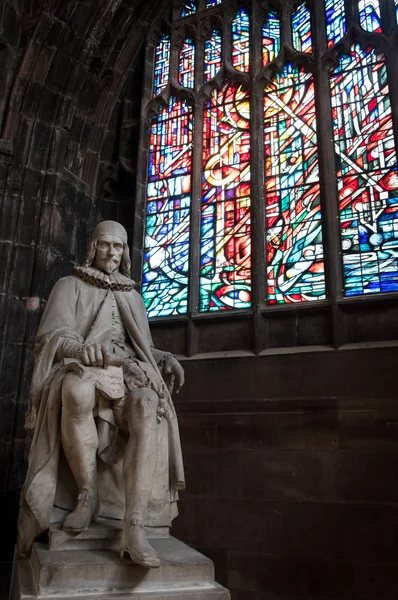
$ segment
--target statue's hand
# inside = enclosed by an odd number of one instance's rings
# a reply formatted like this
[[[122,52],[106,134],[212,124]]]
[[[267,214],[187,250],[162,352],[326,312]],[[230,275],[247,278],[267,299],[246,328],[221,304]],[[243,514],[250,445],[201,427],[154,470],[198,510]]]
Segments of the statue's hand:
[[[25,416],[25,430],[28,432],[33,432],[36,426],[37,418],[37,412],[35,407],[34,406],[30,408]]]
[[[81,359],[84,365],[89,366],[98,366],[103,367],[107,369],[110,363],[111,356],[108,350],[105,345],[95,344],[90,345],[84,345],[80,354]]]
[[[164,361],[163,366],[163,371],[166,378],[170,380],[170,387],[172,390],[174,383],[176,386],[176,393],[178,393],[184,384],[185,378],[184,371],[182,367],[176,358],[173,354],[167,354]]]

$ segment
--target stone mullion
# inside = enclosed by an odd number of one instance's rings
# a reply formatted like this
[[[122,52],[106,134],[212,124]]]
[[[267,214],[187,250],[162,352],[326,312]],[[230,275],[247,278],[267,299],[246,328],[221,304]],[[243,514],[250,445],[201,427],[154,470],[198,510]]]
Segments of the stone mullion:
[[[262,21],[264,17],[263,11],[257,2],[253,2],[253,9],[251,17],[250,47],[251,55],[251,95],[250,99],[251,133],[251,235],[252,251],[251,256],[253,307],[254,311],[253,320],[254,351],[257,355],[263,350],[265,333],[264,328],[264,322],[261,312],[265,305],[266,291],[266,264],[265,241],[265,207],[264,184],[264,155],[263,132],[263,113],[264,82],[260,75],[262,67]]]
[[[201,205],[202,198],[201,187],[202,161],[203,111],[203,103],[199,96],[199,91],[203,82],[204,60],[204,42],[200,26],[198,25],[196,38],[195,81],[194,126],[193,135],[192,158],[191,212],[190,251],[189,286],[189,316],[195,315],[199,312],[200,292],[200,259]],[[197,329],[195,324],[190,317],[188,329],[188,355],[191,356],[198,352],[198,342]]]
[[[358,9],[357,0],[345,0],[345,13],[347,25],[347,33],[351,29],[359,26],[359,13]]]
[[[383,33],[387,36],[392,36],[398,30],[397,25],[395,13],[395,7],[394,0],[379,0],[382,25],[382,29]]]
[[[335,171],[334,145],[332,123],[329,75],[323,64],[322,56],[327,48],[325,14],[323,4],[315,2],[312,14],[313,18],[313,32],[316,63],[315,72],[315,84],[318,152],[320,177],[323,242],[325,266],[325,275],[327,296],[331,304],[333,344],[337,348],[342,345],[345,339],[345,332],[344,317],[338,305],[338,300],[343,298],[343,280],[337,185]]]

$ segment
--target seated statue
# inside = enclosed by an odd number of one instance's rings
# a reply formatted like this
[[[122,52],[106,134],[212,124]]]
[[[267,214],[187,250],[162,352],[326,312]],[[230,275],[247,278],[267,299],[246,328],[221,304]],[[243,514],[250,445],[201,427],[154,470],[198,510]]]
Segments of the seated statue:
[[[178,491],[184,489],[184,476],[177,420],[171,397],[173,385],[178,392],[184,381],[184,371],[173,354],[154,349],[143,301],[129,276],[131,267],[126,231],[118,222],[104,221],[95,228],[84,266],[75,268],[71,276],[60,279],[53,288],[40,324],[35,346],[35,364],[30,397],[31,405],[27,420],[34,429],[27,476],[22,492],[18,529],[18,551],[23,557],[28,555],[37,536],[46,530],[51,522],[63,522],[63,530],[77,534],[85,530],[99,516],[123,520],[121,551],[128,554],[134,562],[149,567],[159,567],[159,558],[147,540],[147,527],[169,527],[176,514]]]

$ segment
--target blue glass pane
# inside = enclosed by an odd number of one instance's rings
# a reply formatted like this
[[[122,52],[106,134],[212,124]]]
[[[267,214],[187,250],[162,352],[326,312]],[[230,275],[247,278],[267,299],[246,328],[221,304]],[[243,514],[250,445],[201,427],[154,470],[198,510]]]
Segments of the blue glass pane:
[[[169,76],[170,58],[170,35],[163,35],[160,40],[156,48],[155,55],[154,82],[153,80],[154,97],[155,96],[159,95],[167,85]]]
[[[293,46],[299,52],[312,53],[312,43],[311,20],[311,15],[310,11],[307,7],[305,2],[302,2],[292,14],[292,24]]]
[[[279,52],[280,48],[280,31],[281,33],[280,21],[275,11],[270,11],[267,16],[263,26],[262,35],[263,57],[263,66],[265,66],[275,59]]]
[[[221,37],[218,31],[214,30],[211,36],[205,43],[204,68],[204,82],[208,81],[214,77],[220,69],[221,67],[222,46]]]
[[[328,47],[331,47],[340,41],[346,32],[347,28],[345,13],[345,4],[344,0],[325,0],[326,20],[326,27]]]
[[[180,16],[183,17],[188,16],[195,13],[197,9],[196,2],[196,0],[184,0],[184,1],[182,5]]]
[[[372,32],[380,33],[382,32],[380,11],[379,0],[359,0],[358,4],[359,14],[359,18],[361,26],[365,31]]]
[[[339,208],[344,275],[344,287],[346,296],[398,291],[398,186],[397,161],[392,122],[391,107],[384,54],[378,56],[372,48],[362,49],[359,44],[352,47],[350,54],[341,55],[337,69],[332,72],[330,80],[337,180],[339,197]]]

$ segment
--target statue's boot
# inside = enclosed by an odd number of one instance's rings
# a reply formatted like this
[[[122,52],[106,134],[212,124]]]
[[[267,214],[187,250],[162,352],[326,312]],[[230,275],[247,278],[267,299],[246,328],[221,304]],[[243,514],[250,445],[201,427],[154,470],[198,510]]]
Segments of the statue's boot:
[[[120,545],[121,549],[121,557],[123,558],[125,553],[129,554],[132,561],[145,567],[152,568],[158,568],[160,565],[160,560],[155,550],[150,545],[147,539],[143,520],[138,519],[124,520],[123,532]]]
[[[95,517],[99,507],[98,494],[87,489],[84,489],[79,493],[75,507],[65,520],[63,526],[64,531],[76,533],[84,531],[88,528],[91,522]]]

